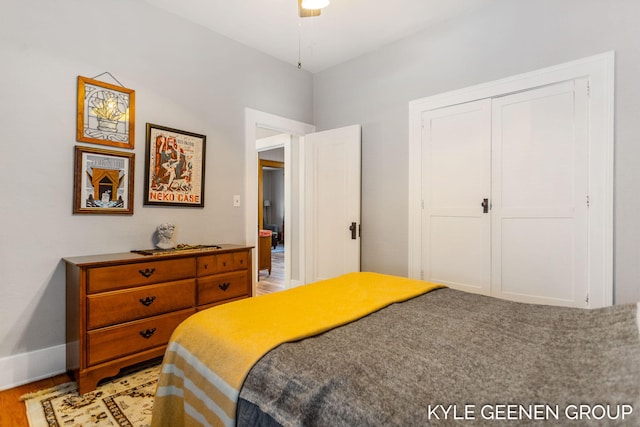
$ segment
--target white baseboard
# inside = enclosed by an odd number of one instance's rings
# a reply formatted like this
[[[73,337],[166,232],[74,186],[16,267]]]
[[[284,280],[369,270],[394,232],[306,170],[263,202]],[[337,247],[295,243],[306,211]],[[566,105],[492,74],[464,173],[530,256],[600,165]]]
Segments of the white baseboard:
[[[66,371],[66,359],[65,344],[57,346],[51,347],[27,353],[20,354],[3,358],[0,358],[0,391],[8,389],[35,381],[55,376]]]
[[[300,286],[304,284],[302,281],[298,280],[291,280],[289,286],[289,288],[294,288]]]

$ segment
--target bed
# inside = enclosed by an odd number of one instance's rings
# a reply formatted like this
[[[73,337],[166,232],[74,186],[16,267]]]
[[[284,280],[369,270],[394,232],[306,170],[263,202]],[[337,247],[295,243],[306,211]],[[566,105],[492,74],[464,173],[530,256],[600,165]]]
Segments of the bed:
[[[321,425],[325,426],[492,425],[497,422],[509,424],[640,425],[640,342],[637,304],[630,304],[590,310],[525,304],[462,292],[421,281],[372,273],[354,273],[298,288],[215,307],[193,315],[175,330],[165,354],[153,410],[152,425],[261,425],[266,426]]]

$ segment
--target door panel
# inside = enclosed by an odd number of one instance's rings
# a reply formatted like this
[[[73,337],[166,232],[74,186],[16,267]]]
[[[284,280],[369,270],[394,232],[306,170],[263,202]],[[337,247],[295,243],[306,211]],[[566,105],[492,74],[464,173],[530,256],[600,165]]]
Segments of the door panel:
[[[491,100],[482,100],[423,113],[423,245],[423,279],[446,284],[454,288],[487,294],[490,292],[490,216],[483,212],[482,201],[490,196]]]
[[[307,283],[334,277],[346,273],[360,270],[360,241],[359,230],[360,220],[361,130],[359,125],[341,128],[305,135],[303,145],[305,152],[305,211],[306,267]],[[356,231],[354,240],[348,226],[355,222]]]
[[[586,108],[587,104],[586,84],[581,81],[573,81],[493,99],[492,130],[493,137],[492,182],[493,209],[492,214],[492,295],[525,302],[585,307],[587,291],[587,214],[588,174],[586,130],[587,124]]]
[[[483,286],[488,286],[488,277],[482,277],[482,273],[486,274],[488,272],[486,248],[481,244],[473,244],[477,242],[484,242],[488,240],[482,217],[467,216],[432,216],[429,226],[431,233],[428,251],[430,255],[430,263],[429,276],[424,279],[438,283],[445,283],[454,288],[472,290],[476,292],[489,293]]]
[[[508,218],[501,221],[502,237],[500,253],[502,268],[494,284],[500,284],[494,295],[519,300],[534,298],[539,302],[543,299],[551,299],[555,301],[572,301],[574,297],[573,286],[565,286],[573,282],[572,268],[574,234],[571,218]]]
[[[502,160],[493,168],[501,168],[501,177],[499,187],[503,209],[525,207],[548,208],[552,210],[563,207],[573,207],[575,202],[575,190],[573,180],[575,173],[575,142],[573,136],[573,84],[567,84],[560,87],[528,92],[494,100],[494,149],[501,150]]]

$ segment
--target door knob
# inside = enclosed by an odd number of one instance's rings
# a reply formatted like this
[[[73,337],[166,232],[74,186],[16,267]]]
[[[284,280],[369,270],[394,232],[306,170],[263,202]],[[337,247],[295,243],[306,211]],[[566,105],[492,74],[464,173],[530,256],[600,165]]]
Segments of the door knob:
[[[488,198],[484,198],[482,203],[481,204],[482,208],[483,206],[483,213],[488,213],[489,209],[489,200]]]
[[[356,222],[352,222],[350,226],[349,225],[349,229],[351,232],[351,239],[355,240],[356,238],[357,225]]]

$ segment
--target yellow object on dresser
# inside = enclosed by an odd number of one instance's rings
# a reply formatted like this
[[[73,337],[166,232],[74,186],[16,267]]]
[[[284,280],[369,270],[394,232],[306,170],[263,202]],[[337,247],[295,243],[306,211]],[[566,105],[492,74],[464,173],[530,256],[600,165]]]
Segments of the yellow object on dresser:
[[[123,253],[65,258],[66,268],[66,366],[77,382],[80,395],[93,390],[101,379],[115,375],[124,367],[162,356],[173,330],[184,320],[199,310],[251,296],[252,270],[251,246],[224,245],[219,248],[164,252],[152,255],[133,253]]]

